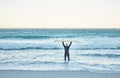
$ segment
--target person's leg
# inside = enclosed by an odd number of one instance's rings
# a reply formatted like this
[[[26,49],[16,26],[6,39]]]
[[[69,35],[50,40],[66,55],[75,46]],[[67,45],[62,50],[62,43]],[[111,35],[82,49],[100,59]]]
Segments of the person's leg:
[[[64,60],[66,61],[66,53],[64,56]]]
[[[70,55],[68,53],[68,60],[70,60]]]

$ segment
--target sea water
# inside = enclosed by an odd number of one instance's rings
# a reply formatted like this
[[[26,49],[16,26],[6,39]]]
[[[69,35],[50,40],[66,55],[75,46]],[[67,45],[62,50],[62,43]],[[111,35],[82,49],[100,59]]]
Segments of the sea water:
[[[0,29],[0,70],[31,70],[38,71],[45,70],[43,71],[50,70],[68,70],[66,71],[73,70],[83,70],[97,72],[120,72],[120,29]],[[64,62],[64,49],[61,42],[56,42],[53,40],[74,40],[77,42],[73,42],[70,48],[70,59],[72,59],[68,62]]]

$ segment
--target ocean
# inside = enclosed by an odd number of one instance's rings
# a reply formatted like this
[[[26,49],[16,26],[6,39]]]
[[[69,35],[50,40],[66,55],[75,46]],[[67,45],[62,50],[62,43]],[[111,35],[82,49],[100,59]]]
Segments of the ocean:
[[[120,29],[0,29],[0,70],[28,70],[37,71],[58,70],[75,71],[82,70],[94,72],[106,72],[110,73],[119,72],[120,74]],[[76,42],[73,42],[70,48],[70,59],[72,59],[68,62],[64,62],[64,49],[61,42],[56,42],[53,40],[76,40]]]

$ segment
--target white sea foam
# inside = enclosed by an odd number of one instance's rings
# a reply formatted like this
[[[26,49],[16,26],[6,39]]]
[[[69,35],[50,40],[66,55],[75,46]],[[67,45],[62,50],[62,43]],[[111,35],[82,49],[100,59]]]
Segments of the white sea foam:
[[[23,30],[25,29],[18,30],[20,29],[14,30],[16,29],[11,30],[7,29],[9,30],[0,30],[0,70],[86,70],[90,71],[99,72],[120,72],[120,30],[114,30],[116,29],[110,30],[104,30],[87,29],[89,30],[81,29],[74,29],[66,30],[62,29],[58,30],[52,29],[36,29],[38,30],[33,29]],[[68,40],[74,40],[79,42],[73,42],[70,48],[70,57],[71,59],[69,63],[68,62],[64,62],[64,49],[61,42],[54,42],[54,40],[59,40],[65,39]]]

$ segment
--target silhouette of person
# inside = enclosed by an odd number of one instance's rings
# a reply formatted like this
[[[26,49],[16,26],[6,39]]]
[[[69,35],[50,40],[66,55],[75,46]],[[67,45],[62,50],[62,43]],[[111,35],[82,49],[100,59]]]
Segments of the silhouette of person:
[[[65,46],[64,42],[62,42],[62,43],[64,47],[65,52],[64,55],[64,59],[66,62],[66,58],[67,56],[69,61],[70,60],[69,49],[72,43],[71,41],[69,45],[68,46],[67,42]]]

